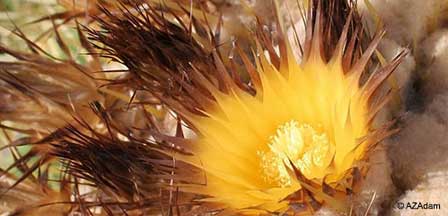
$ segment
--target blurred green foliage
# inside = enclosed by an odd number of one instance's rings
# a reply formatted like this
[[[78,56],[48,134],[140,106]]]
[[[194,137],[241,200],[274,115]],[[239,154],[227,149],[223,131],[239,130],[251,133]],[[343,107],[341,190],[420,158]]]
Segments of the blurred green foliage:
[[[15,3],[14,5],[13,0],[1,0],[0,3],[0,11],[9,11],[14,10]]]

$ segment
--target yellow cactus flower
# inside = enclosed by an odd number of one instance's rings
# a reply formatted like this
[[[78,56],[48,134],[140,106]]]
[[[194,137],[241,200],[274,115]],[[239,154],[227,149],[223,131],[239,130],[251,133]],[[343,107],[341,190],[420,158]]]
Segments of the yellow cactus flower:
[[[326,185],[342,194],[354,185],[352,170],[358,168],[358,162],[367,158],[367,153],[371,147],[394,131],[383,129],[375,131],[372,121],[379,109],[385,103],[372,103],[374,92],[398,64],[400,57],[390,65],[374,73],[365,81],[361,80],[365,67],[383,33],[378,33],[365,52],[348,71],[344,70],[344,58],[348,58],[345,47],[350,18],[330,59],[326,61],[323,51],[321,18],[318,12],[314,23],[313,37],[309,40],[308,55],[299,63],[292,54],[280,56],[283,64],[278,69],[264,54],[258,55],[256,67],[259,81],[254,80],[255,96],[243,90],[228,77],[224,76],[227,91],[223,92],[205,79],[203,83],[211,93],[215,101],[203,110],[205,116],[188,115],[187,119],[196,129],[199,135],[191,149],[193,156],[176,156],[176,159],[189,163],[204,171],[206,175],[205,185],[181,185],[180,190],[208,196],[200,201],[214,203],[240,213],[255,214],[262,212],[287,212],[292,200],[287,198],[298,192],[307,192],[311,200],[321,204],[326,203],[332,204],[336,208],[344,208],[344,200],[336,200],[322,191]],[[305,195],[298,203],[305,204],[310,201]],[[219,73],[227,74],[226,70]]]

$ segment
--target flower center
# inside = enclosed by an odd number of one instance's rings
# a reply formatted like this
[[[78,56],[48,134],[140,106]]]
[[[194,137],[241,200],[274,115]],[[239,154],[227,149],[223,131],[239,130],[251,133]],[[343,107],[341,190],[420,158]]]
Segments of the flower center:
[[[273,184],[280,187],[287,187],[291,185],[291,177],[287,169],[293,170],[290,161],[306,176],[312,176],[313,169],[318,167],[322,169],[325,165],[326,158],[330,147],[328,136],[324,133],[320,133],[309,124],[301,124],[294,120],[292,120],[278,127],[276,131],[275,135],[271,136],[268,144],[269,150],[265,151],[258,151],[257,154],[260,158],[260,166],[262,170],[263,179],[269,184]]]

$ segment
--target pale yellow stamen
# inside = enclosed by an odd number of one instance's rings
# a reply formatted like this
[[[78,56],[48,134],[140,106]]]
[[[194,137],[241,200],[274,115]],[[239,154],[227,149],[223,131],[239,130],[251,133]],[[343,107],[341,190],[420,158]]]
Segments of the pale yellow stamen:
[[[292,169],[289,160],[306,176],[310,174],[312,167],[321,167],[325,166],[324,162],[326,154],[330,147],[330,142],[327,136],[324,132],[320,132],[319,127],[315,128],[308,124],[301,124],[294,120],[292,120],[282,125],[276,130],[276,134],[271,137],[268,145],[269,149],[268,151],[258,151],[257,153],[260,158],[260,162],[263,178],[267,183],[282,187],[287,187],[291,185],[291,178],[287,169]]]

